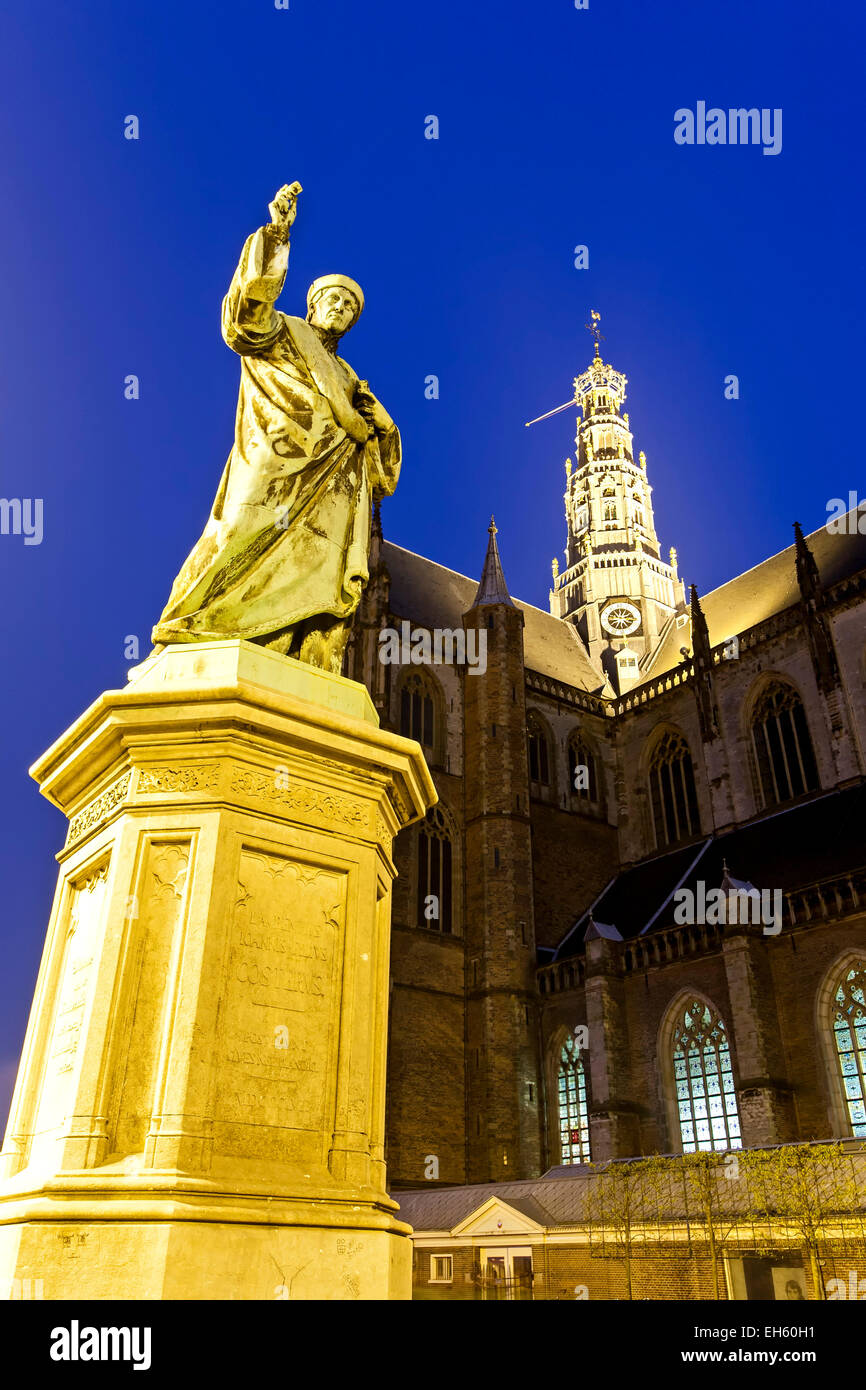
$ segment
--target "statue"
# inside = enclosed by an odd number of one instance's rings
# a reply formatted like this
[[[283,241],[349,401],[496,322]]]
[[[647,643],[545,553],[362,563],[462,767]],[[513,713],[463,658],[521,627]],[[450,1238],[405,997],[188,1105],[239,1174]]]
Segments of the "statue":
[[[157,651],[167,644],[245,638],[339,675],[351,624],[367,580],[372,500],[393,493],[400,473],[401,447],[399,432],[381,403],[336,351],[341,338],[357,321],[365,304],[360,285],[338,273],[317,278],[308,291],[306,320],[274,309],[287,272],[290,228],[295,221],[300,184],[282,187],[269,205],[272,222],[249,236],[222,307],[223,340],[242,358],[234,443],[205,530],[181,569],[152,637]]]

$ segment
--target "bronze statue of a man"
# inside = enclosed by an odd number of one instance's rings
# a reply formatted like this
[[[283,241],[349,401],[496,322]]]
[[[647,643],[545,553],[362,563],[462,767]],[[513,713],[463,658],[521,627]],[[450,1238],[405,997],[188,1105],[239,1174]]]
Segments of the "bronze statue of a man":
[[[288,265],[289,231],[295,219],[300,185],[283,186],[269,206],[272,221],[248,238],[222,309],[223,339],[243,360],[234,442],[205,531],[184,564],[153,634],[154,645],[236,638],[251,639],[313,665],[339,674],[351,623],[367,579],[372,497],[393,493],[400,471],[401,447],[398,428],[365,383],[336,352],[341,337],[357,321],[365,303],[361,288],[347,276],[327,274],[308,289],[306,321],[275,310]]]

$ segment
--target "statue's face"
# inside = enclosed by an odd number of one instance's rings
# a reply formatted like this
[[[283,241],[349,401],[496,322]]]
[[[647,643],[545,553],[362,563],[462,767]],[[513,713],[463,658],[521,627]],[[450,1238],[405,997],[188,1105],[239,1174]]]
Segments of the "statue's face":
[[[310,312],[310,321],[312,325],[332,333],[343,334],[350,328],[358,315],[358,303],[353,295],[336,285],[323,291],[315,300]]]

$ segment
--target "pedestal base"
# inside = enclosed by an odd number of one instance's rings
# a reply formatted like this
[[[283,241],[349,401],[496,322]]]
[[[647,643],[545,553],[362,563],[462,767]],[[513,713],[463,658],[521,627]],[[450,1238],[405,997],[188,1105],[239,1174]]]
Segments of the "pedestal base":
[[[411,1235],[386,1192],[383,1144],[393,835],[435,803],[435,791],[418,744],[381,731],[366,689],[247,642],[170,646],[133,672],[128,690],[104,694],[33,768],[42,791],[70,817],[69,833],[0,1166],[0,1293],[34,1280],[47,1298],[332,1299],[411,1297]]]
[[[390,1300],[411,1298],[412,1247],[407,1226],[376,1230],[348,1225],[347,1212],[329,1203],[305,1214],[307,1222],[319,1218],[324,1224],[278,1225],[280,1214],[262,1204],[257,1210],[227,1200],[208,1202],[194,1218],[190,1203],[142,1197],[130,1204],[129,1215],[118,1220],[116,1195],[91,1204],[76,1218],[77,1203],[65,1194],[52,1218],[22,1219],[0,1224],[0,1270],[7,1271],[0,1292],[7,1299],[21,1289],[46,1300]],[[177,1220],[166,1217],[169,1210],[177,1212]]]

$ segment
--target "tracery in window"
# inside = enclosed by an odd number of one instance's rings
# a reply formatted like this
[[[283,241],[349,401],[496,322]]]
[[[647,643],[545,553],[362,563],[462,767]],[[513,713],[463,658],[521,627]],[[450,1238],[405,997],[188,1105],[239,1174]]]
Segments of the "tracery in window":
[[[586,1079],[584,1064],[575,1038],[571,1035],[561,1049],[557,1081],[561,1163],[566,1164],[587,1163],[591,1161]]]
[[[452,842],[447,822],[440,806],[430,809],[418,830],[417,918],[419,926],[447,934],[452,934]]]
[[[819,787],[817,768],[803,704],[796,690],[786,682],[774,681],[764,691],[756,703],[752,715],[751,732],[763,806],[782,804]]]
[[[569,781],[571,794],[588,802],[595,803],[599,801],[596,758],[579,734],[573,734],[569,741],[568,751],[569,759]]]
[[[649,773],[651,806],[657,847],[675,843],[697,833],[700,827],[692,759],[683,735],[672,731],[661,739],[653,755]]]
[[[847,970],[834,995],[833,1032],[842,1088],[847,1108],[852,1136],[866,1139],[866,961],[858,961],[853,967]]]
[[[413,673],[407,677],[403,684],[401,692],[400,732],[404,737],[416,739],[424,748],[433,750],[435,735],[435,710],[433,697],[429,687],[419,674]]]
[[[732,1072],[730,1049],[724,1024],[718,1014],[702,999],[694,998],[682,1010],[673,1033],[673,1064],[682,1147],[684,1153],[742,1148],[742,1143],[737,1101]]]

